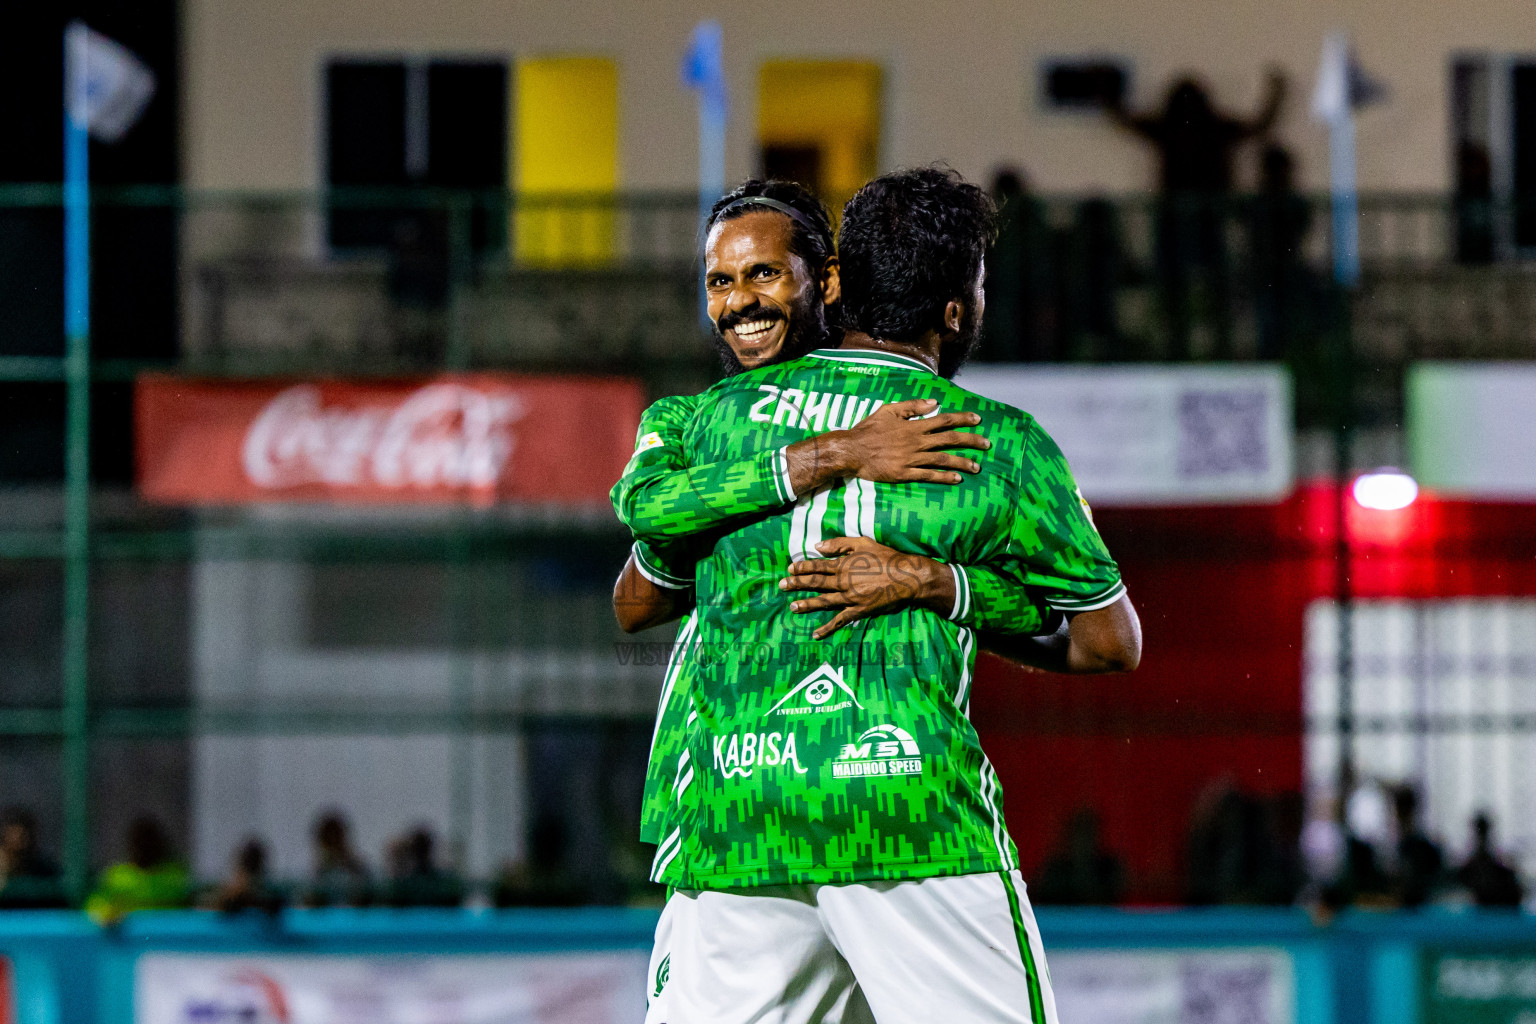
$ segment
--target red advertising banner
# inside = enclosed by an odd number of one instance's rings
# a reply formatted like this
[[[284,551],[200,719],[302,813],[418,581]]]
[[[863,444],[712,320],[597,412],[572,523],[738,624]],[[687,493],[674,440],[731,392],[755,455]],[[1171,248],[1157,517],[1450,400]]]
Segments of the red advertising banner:
[[[603,503],[630,455],[645,396],[639,382],[621,378],[476,373],[438,376],[426,380],[365,382],[330,381],[290,382],[204,380],[145,374],[137,381],[135,401],[137,487],[147,501],[183,505],[285,501],[474,503],[517,502],[574,504]]]

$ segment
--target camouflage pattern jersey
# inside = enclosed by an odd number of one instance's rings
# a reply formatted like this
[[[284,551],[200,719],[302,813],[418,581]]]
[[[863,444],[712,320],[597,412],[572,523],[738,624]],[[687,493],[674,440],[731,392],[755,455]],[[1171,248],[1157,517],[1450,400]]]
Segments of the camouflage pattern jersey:
[[[633,552],[638,571],[655,585],[678,592],[681,604],[692,605],[695,563],[714,535],[745,518],[787,505],[792,493],[778,449],[691,467],[683,450],[683,437],[701,396],[673,396],[656,401],[642,416],[635,451],[612,495],[616,512],[637,536]],[[658,845],[672,832],[671,818],[677,799],[678,760],[687,748],[687,731],[696,715],[692,713],[691,682],[695,660],[688,656],[698,635],[692,609],[683,615],[664,675],[645,778],[640,825],[640,839]],[[1048,612],[1037,595],[1008,575],[983,566],[958,566],[954,568],[957,596],[949,618],[960,625],[987,632],[1032,635],[1041,631]]]
[[[681,889],[914,878],[1013,869],[1018,859],[1002,818],[1001,788],[967,717],[976,645],[972,628],[914,606],[862,620],[819,642],[810,633],[832,614],[796,615],[777,585],[791,561],[817,557],[816,542],[835,536],[868,536],[890,547],[962,566],[986,565],[1065,612],[1093,610],[1118,600],[1124,587],[1057,446],[1029,415],[946,382],[913,358],[885,352],[837,348],[735,376],[703,393],[683,438],[686,465],[704,467],[758,460],[785,488],[784,446],[826,430],[847,428],[884,402],[935,397],[942,412],[977,411],[993,447],[979,456],[983,471],[958,485],[879,484],[852,478],[819,488],[770,513],[723,524],[707,537],[695,572],[697,610],[685,656],[693,721],[678,759],[671,824],[659,846],[652,878]]]

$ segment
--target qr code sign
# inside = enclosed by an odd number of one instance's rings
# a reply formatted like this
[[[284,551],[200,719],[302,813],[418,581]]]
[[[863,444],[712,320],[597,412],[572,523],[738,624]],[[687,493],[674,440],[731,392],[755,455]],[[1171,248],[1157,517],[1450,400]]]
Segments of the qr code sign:
[[[1271,1024],[1268,1008],[1271,979],[1269,968],[1262,965],[1223,967],[1190,963],[1183,971],[1181,1024]]]
[[[1178,474],[1183,480],[1265,473],[1270,469],[1270,454],[1267,442],[1268,394],[1257,390],[1228,390],[1210,391],[1190,390],[1179,394],[1178,417]]]

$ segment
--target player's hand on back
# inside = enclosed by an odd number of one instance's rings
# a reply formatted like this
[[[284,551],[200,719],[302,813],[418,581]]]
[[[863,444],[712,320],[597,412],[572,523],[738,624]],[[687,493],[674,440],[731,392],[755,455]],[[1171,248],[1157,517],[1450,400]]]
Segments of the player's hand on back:
[[[885,404],[850,428],[819,435],[788,446],[789,477],[796,493],[803,494],[834,480],[852,477],[887,483],[920,482],[959,484],[965,475],[980,472],[979,462],[949,449],[989,450],[992,443],[980,435],[957,428],[977,426],[982,418],[976,413],[935,413],[937,402],[932,399],[917,399]]]
[[[954,579],[949,567],[930,558],[901,552],[864,537],[843,537],[822,541],[817,548],[826,558],[791,563],[788,576],[779,582],[782,592],[819,592],[815,596],[792,601],[790,610],[802,614],[836,609],[836,615],[812,634],[820,640],[853,621],[910,604],[921,604],[947,611],[954,601]]]
[[[989,449],[992,443],[980,435],[957,429],[979,425],[981,418],[977,413],[934,413],[938,403],[931,399],[903,401],[884,405],[845,432],[857,462],[855,476],[878,482],[925,482],[958,484],[962,473],[978,473],[980,464],[968,457],[951,453],[948,449]]]

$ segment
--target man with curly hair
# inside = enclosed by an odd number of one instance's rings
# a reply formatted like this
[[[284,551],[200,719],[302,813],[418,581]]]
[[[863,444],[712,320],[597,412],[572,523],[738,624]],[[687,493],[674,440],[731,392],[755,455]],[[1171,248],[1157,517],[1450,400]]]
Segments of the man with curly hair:
[[[690,723],[672,790],[677,800],[653,876],[675,889],[668,912],[678,903],[647,1019],[658,1023],[867,1019],[883,1021],[1056,1021],[1042,950],[1002,814],[1001,788],[967,717],[977,637],[965,619],[970,566],[997,571],[1067,620],[1056,635],[1015,640],[1008,655],[1057,672],[1129,671],[1140,660],[1140,624],[1060,451],[1030,416],[949,383],[975,343],[981,319],[984,253],[992,235],[994,211],[985,194],[947,170],[925,169],[884,176],[865,186],[846,206],[840,240],[841,345],[734,375],[701,396],[682,434],[682,461],[691,468],[757,458],[783,476],[787,451],[886,407],[924,401],[937,416],[968,415],[985,424],[988,445],[957,478],[878,482],[822,452],[832,479],[794,489],[780,508],[719,522],[698,550],[693,583],[697,602],[686,658],[691,668]],[[890,552],[950,565],[955,603],[947,614],[918,599],[870,609],[863,582],[888,570]]]

